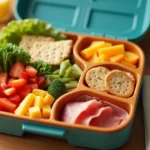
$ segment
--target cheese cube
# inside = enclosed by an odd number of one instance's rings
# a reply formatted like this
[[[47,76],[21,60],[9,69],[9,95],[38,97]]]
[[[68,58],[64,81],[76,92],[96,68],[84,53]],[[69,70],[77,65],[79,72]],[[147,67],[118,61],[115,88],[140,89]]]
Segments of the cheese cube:
[[[31,93],[27,95],[24,100],[20,103],[19,107],[15,110],[15,114],[18,115],[26,115],[26,114],[28,110],[34,102],[35,98],[35,94]]]
[[[124,55],[125,50],[124,49],[124,45],[122,44],[118,45],[117,45],[109,47],[101,48],[98,50],[98,54],[99,56],[103,54],[109,57],[111,57],[119,54],[123,54]]]
[[[104,54],[100,55],[97,59],[97,62],[103,63],[104,62],[109,61],[109,58],[105,55]]]
[[[40,96],[44,98],[48,92],[47,92],[43,90],[37,89],[33,89],[32,94],[33,92],[36,96]]]
[[[41,118],[42,117],[40,108],[38,106],[34,106],[34,107],[29,108],[29,116],[32,118]]]
[[[41,96],[36,96],[34,103],[34,106],[38,106],[41,110],[44,104],[44,98],[40,97]]]
[[[91,58],[86,61],[90,62],[94,62],[92,63],[98,62],[98,58],[96,52]]]
[[[130,67],[135,68],[136,68],[136,66],[128,62],[123,60],[121,63]]]
[[[49,94],[46,94],[45,98],[44,99],[44,105],[52,105],[52,104],[54,101],[55,100],[53,96]]]
[[[105,41],[95,41],[91,43],[90,47],[98,45],[103,42]],[[112,46],[112,44],[110,43],[105,42],[104,44],[107,48],[107,46]]]
[[[98,44],[94,44],[94,46],[91,46],[81,51],[81,53],[80,53],[82,57],[86,60],[93,56],[96,52],[97,54],[98,49],[106,47],[110,47],[112,45],[110,43],[106,43],[102,41],[103,42],[101,42]]]
[[[46,118],[49,119],[50,118],[51,110],[50,105],[44,105],[42,109],[42,117],[46,119]]]
[[[126,61],[134,65],[137,64],[138,60],[139,60],[139,56],[136,54],[132,52],[126,51],[125,54],[125,59],[124,57],[125,61]]]
[[[117,55],[116,55],[110,58],[110,61],[113,62],[121,62],[123,60],[124,56],[123,54],[119,54]]]

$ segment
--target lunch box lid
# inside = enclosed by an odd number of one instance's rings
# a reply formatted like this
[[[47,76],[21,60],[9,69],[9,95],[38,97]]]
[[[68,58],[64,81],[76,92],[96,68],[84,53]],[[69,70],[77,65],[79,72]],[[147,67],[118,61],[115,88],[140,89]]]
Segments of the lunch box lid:
[[[46,21],[50,23],[55,27],[61,30],[79,33],[89,34],[109,37],[134,41],[142,37],[149,27],[150,21],[150,0],[31,0],[17,0],[15,11],[15,15],[17,19],[33,18],[37,18]]]

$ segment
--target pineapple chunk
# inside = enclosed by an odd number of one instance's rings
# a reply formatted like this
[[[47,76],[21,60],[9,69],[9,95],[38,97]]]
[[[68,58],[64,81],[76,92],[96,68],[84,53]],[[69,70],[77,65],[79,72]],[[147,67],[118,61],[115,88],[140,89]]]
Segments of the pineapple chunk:
[[[26,115],[26,114],[28,110],[34,102],[35,98],[35,94],[31,93],[27,95],[24,100],[20,103],[19,107],[15,110],[15,114],[18,115]]]
[[[123,54],[119,54],[117,55],[116,55],[110,58],[110,61],[113,62],[121,62],[123,60],[124,56]]]
[[[40,109],[38,106],[34,106],[34,107],[29,108],[29,116],[32,118],[41,118],[42,117]]]
[[[96,52],[97,54],[98,49],[106,47],[110,47],[112,45],[110,43],[106,43],[102,41],[98,44],[94,44],[93,46],[89,46],[89,47],[81,51],[81,53],[80,53],[82,57],[86,60],[87,60],[92,57]]]
[[[125,59],[124,57],[125,61],[126,61],[134,65],[136,65],[139,59],[139,56],[136,54],[132,52],[126,51],[125,54]]]
[[[34,106],[38,106],[41,110],[44,104],[44,98],[40,97],[41,96],[36,96],[34,103]]]
[[[48,118],[46,119],[50,118],[51,110],[50,106],[48,105],[44,105],[42,109],[42,117],[44,118]]]
[[[103,54],[110,58],[111,57],[119,54],[123,54],[124,55],[125,50],[124,49],[124,45],[122,44],[118,45],[112,46],[111,47],[99,48],[98,53],[99,56]]]
[[[52,104],[54,101],[54,97],[52,95],[48,94],[47,94],[44,99],[44,105],[52,105]]]
[[[40,96],[44,98],[45,98],[45,97],[48,92],[47,92],[43,90],[37,89],[33,89],[32,93],[36,95],[36,96]]]

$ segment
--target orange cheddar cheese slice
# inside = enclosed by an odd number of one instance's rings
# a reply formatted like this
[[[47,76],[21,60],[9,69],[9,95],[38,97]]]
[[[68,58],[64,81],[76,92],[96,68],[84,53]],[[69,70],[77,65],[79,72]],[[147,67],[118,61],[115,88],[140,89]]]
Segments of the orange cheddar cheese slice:
[[[107,57],[111,57],[116,55],[123,54],[123,56],[125,52],[124,45],[122,44],[118,45],[102,48],[99,48],[98,53],[99,56],[103,54],[107,56]]]

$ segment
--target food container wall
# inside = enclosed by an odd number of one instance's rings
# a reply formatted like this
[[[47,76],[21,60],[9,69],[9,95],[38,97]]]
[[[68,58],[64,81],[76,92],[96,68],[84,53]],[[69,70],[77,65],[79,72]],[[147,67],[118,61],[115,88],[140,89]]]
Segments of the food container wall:
[[[150,5],[150,0],[137,0],[129,1],[109,0],[108,1],[102,0],[78,0],[74,1],[66,0],[61,0],[57,1],[53,0],[32,0],[34,1],[26,0],[17,0],[15,12],[16,19],[37,18],[41,19],[53,24],[53,25],[61,30],[65,31],[69,31],[77,33],[83,33],[96,36],[110,37],[114,39],[121,39],[135,41],[139,40],[146,32],[149,26],[150,20],[150,13],[148,8]],[[46,121],[40,121],[23,118],[14,117],[13,115],[6,115],[5,113],[1,113],[0,118],[0,133],[10,134],[8,135],[22,136],[26,132],[53,137],[64,139],[70,144],[72,145],[90,148],[101,149],[114,149],[121,146],[126,143],[131,133],[132,129],[132,125],[134,120],[134,116],[138,99],[138,95],[136,102],[134,106],[134,111],[131,119],[127,126],[115,132],[110,133],[102,132],[98,132],[82,128],[71,127],[65,126],[57,120],[49,123]],[[47,11],[49,13],[47,16]],[[142,79],[142,72],[141,77]]]

